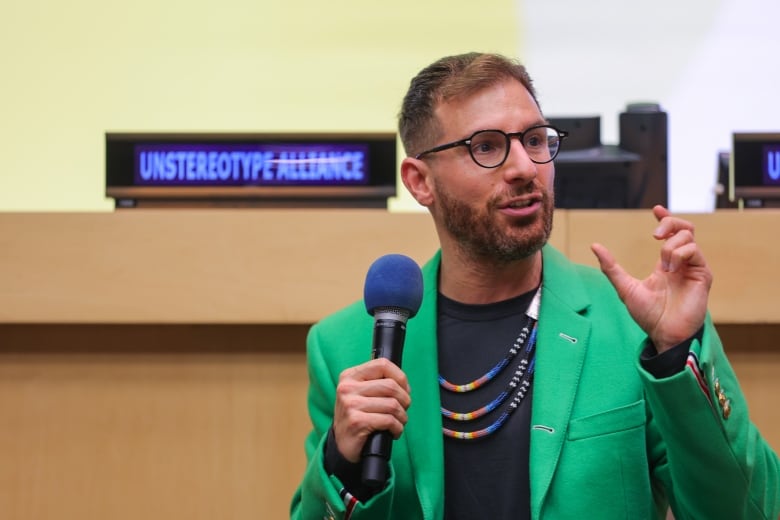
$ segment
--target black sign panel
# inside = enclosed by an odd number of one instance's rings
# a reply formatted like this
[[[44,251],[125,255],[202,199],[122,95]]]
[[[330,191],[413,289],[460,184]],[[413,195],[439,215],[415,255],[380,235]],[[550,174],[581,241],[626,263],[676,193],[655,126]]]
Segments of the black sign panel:
[[[730,173],[730,200],[742,199],[748,206],[761,207],[768,201],[780,201],[780,132],[735,132],[733,136]]]
[[[393,134],[143,134],[107,133],[106,138],[106,195],[115,198],[117,207],[181,206],[352,207],[386,207],[387,198],[396,194],[396,138]]]

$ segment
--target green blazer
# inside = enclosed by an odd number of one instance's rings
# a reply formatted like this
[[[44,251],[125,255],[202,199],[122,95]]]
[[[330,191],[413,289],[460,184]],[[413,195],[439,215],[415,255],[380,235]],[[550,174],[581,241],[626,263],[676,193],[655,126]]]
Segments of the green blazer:
[[[532,517],[536,519],[662,519],[670,502],[677,519],[776,519],[780,510],[780,462],[749,420],[746,403],[711,321],[707,320],[701,341],[694,340],[686,370],[658,381],[639,366],[639,352],[647,338],[635,324],[604,275],[596,269],[571,263],[550,245],[543,249],[543,281],[531,421],[530,466]],[[308,405],[313,428],[304,443],[309,465],[290,505],[292,519],[350,518],[354,520],[442,520],[444,499],[443,444],[437,362],[437,281],[440,258],[439,253],[423,267],[424,297],[418,315],[408,321],[402,366],[410,381],[412,401],[404,434],[393,445],[389,486],[368,501],[348,508],[340,494],[341,482],[323,470],[323,446],[332,418],[338,376],[343,369],[365,362],[370,356],[374,320],[359,301],[313,326],[306,341],[310,382]]]

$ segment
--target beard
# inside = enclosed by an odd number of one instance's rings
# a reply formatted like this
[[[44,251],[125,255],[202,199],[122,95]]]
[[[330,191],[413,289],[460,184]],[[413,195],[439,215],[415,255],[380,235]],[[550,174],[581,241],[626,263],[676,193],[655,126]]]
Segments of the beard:
[[[543,194],[541,211],[538,215],[524,219],[516,219],[510,222],[501,222],[500,215],[493,214],[498,202],[498,197],[489,200],[483,209],[476,209],[462,202],[437,185],[434,189],[440,218],[448,231],[455,239],[462,251],[479,260],[505,264],[530,257],[545,245],[551,233],[554,202],[553,193],[541,188]]]

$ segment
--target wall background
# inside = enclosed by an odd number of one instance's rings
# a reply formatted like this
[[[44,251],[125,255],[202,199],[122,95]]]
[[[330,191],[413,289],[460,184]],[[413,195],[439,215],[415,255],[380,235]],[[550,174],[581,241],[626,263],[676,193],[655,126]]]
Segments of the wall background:
[[[113,209],[113,201],[104,198],[104,132],[109,131],[386,131],[395,129],[395,117],[409,81],[418,70],[442,55],[477,49],[514,54],[518,45],[516,10],[511,0],[493,0],[470,8],[442,0],[369,3],[352,0],[302,0],[294,2],[143,0],[135,2],[79,0],[63,3],[53,0],[9,1],[0,8],[0,162],[0,211],[104,211]]]
[[[562,0],[555,2],[521,2],[521,47],[539,88],[542,106],[549,115],[602,115],[602,142],[612,144],[618,141],[618,115],[630,101],[658,101],[669,117],[669,205],[674,212],[704,212],[713,210],[718,151],[731,149],[731,134],[735,131],[780,131],[780,106],[776,94],[780,76],[777,60],[780,38],[777,23],[780,18],[780,3],[763,0],[659,0],[650,4],[603,0],[584,2]]]
[[[518,0],[491,0],[480,4],[402,0],[390,4],[337,0],[326,3],[308,0],[283,5],[245,0],[138,2],[75,0],[70,2],[9,0],[0,9],[0,211],[110,211],[114,204],[104,197],[103,135],[107,131],[393,131],[399,103],[410,78],[422,67],[442,55],[472,50],[497,51],[523,58],[535,77],[544,109],[549,115],[602,115],[603,142],[617,142],[617,116],[629,101],[658,101],[670,116],[670,205],[674,211],[711,211],[717,150],[730,148],[730,134],[736,130],[780,130],[780,103],[773,101],[780,74],[774,55],[779,48],[780,3],[757,0],[657,0],[651,7],[612,0],[537,2]],[[414,209],[413,201],[402,195],[392,209]]]

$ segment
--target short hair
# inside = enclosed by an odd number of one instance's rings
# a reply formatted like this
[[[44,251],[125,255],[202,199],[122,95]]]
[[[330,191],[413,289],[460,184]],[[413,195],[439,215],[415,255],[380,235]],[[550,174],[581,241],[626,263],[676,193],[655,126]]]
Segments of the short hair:
[[[467,96],[508,79],[515,79],[525,87],[539,106],[534,87],[525,67],[517,61],[510,59],[499,54],[473,52],[457,55],[443,57],[420,71],[411,81],[409,89],[404,97],[399,117],[399,134],[407,155],[414,156],[433,145],[442,132],[434,112],[439,103]]]

